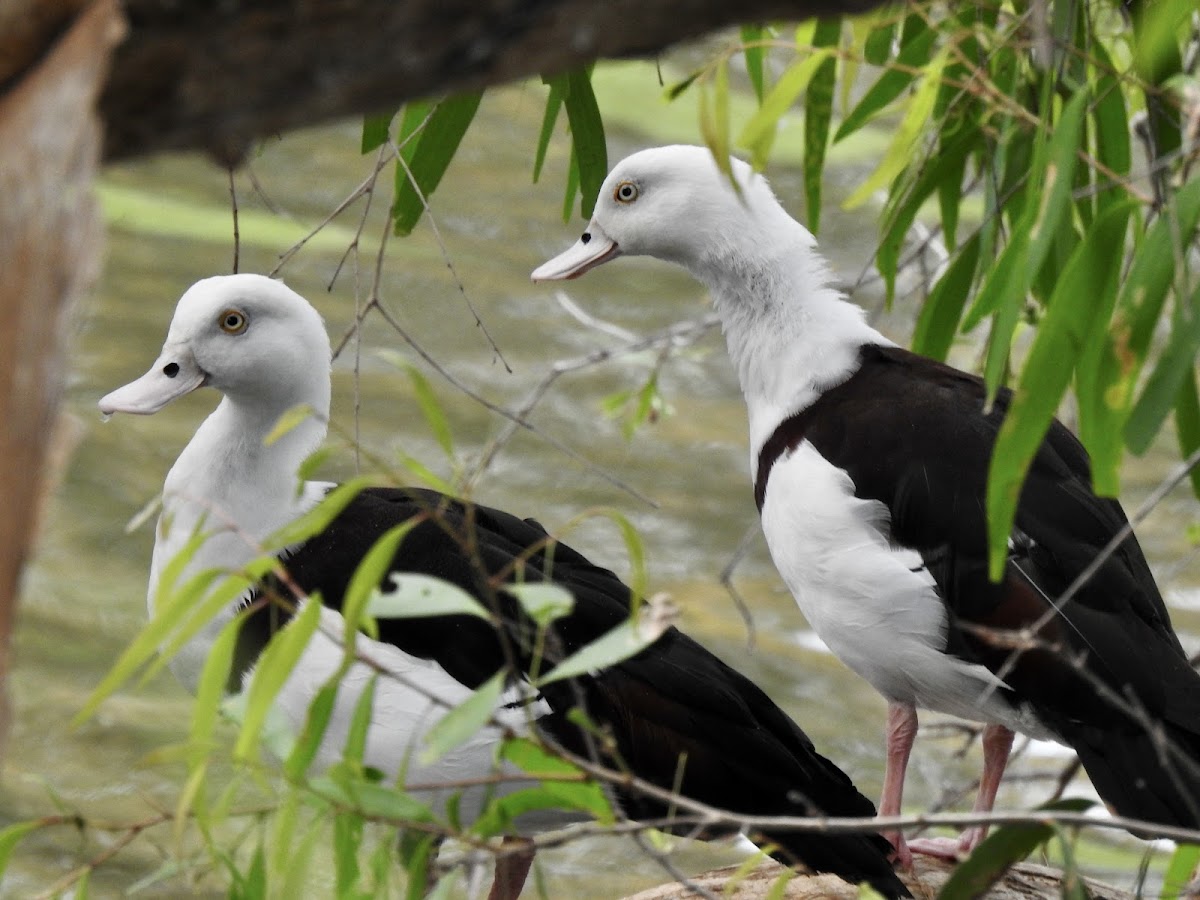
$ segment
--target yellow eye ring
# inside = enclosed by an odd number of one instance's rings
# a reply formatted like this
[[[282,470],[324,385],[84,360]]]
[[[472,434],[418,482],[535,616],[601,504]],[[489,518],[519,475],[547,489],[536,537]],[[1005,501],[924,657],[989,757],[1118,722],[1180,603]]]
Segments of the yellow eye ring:
[[[218,317],[218,324],[222,331],[228,334],[235,335],[243,333],[246,329],[248,325],[248,318],[242,311],[231,308],[223,311]]]
[[[636,200],[639,195],[639,190],[636,184],[630,181],[622,181],[614,188],[613,198],[616,202],[623,203],[630,203]]]

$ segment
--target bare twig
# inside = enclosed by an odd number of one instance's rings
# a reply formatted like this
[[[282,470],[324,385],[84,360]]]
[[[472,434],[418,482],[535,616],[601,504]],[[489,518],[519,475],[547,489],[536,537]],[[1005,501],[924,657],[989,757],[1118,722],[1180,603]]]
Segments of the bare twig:
[[[239,213],[235,180],[235,168],[231,165],[227,168],[228,178],[228,183],[231,205],[233,236],[233,250],[232,273],[236,275],[239,271],[240,244]]]

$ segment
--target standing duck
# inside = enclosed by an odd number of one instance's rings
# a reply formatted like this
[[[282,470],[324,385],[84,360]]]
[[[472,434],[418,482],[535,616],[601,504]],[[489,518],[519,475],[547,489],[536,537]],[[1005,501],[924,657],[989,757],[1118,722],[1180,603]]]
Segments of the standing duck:
[[[502,732],[538,734],[583,756],[590,744],[569,713],[579,705],[612,736],[612,758],[640,778],[711,805],[743,814],[872,816],[875,808],[834,764],[818,754],[806,734],[757,687],[672,626],[641,653],[607,669],[532,689],[531,670],[567,656],[630,618],[632,597],[623,581],[548,534],[537,522],[426,490],[370,487],[358,493],[323,530],[280,556],[289,579],[270,578],[230,605],[173,659],[174,672],[193,690],[213,642],[225,623],[247,609],[230,688],[239,691],[272,632],[305,606],[270,602],[273,595],[321,595],[320,626],[274,704],[295,732],[302,730],[312,698],[342,664],[343,604],[355,569],[380,538],[402,523],[411,523],[380,583],[386,587],[391,573],[415,573],[451,582],[493,611],[500,626],[470,614],[379,620],[377,639],[356,635],[359,660],[345,673],[316,765],[340,759],[356,704],[374,672],[379,670],[363,763],[414,785],[467,782],[492,773]],[[152,414],[186,393],[209,385],[224,396],[169,470],[149,580],[152,613],[160,576],[197,530],[208,534],[178,579],[209,569],[237,570],[256,557],[265,538],[314,507],[333,485],[300,481],[300,465],[325,439],[330,405],[330,345],[322,319],[306,300],[277,280],[246,274],[203,279],[182,295],[160,356],[145,375],[100,400],[103,413]],[[908,896],[888,861],[888,845],[881,836],[774,831],[761,835],[779,859],[869,884],[889,897]],[[507,687],[488,727],[435,762],[423,764],[419,753],[431,725],[499,671],[508,672]],[[554,635],[540,648],[533,625],[505,585],[515,581],[552,581],[574,596],[573,611],[553,624]],[[532,860],[531,853],[501,855],[491,899],[511,900],[520,893]],[[667,805],[632,788],[617,786],[613,798],[634,819],[669,816]],[[579,814],[536,809],[516,820],[521,836],[563,825]],[[466,824],[478,815],[494,786],[463,789],[457,815]],[[309,415],[282,434],[272,434],[282,417],[303,404]],[[435,806],[458,789],[420,792]]]
[[[709,289],[748,408],[751,477],[764,533],[774,562],[808,621],[832,652],[887,699],[886,768],[880,815],[898,815],[920,707],[983,722],[983,770],[975,810],[991,811],[1016,731],[1071,745],[1104,801],[1123,816],[1192,828],[1200,827],[1200,676],[1190,667],[1141,549],[1131,535],[1064,607],[1054,601],[1128,522],[1118,502],[1094,495],[1085,449],[1061,423],[1054,421],[1030,468],[1020,500],[1003,579],[988,580],[985,501],[987,465],[1012,395],[1002,390],[989,410],[980,378],[899,348],[867,323],[863,313],[839,292],[812,235],[780,206],[765,179],[740,160],[730,160],[737,191],[704,147],[671,146],[640,151],[617,164],[601,187],[593,218],[577,244],[532,272],[533,281],[574,278],[619,256],[647,255],[681,265]],[[901,833],[890,834],[900,865],[910,866],[912,849],[953,857],[974,847],[987,831],[977,826],[953,840],[906,841]],[[994,634],[1036,629],[1036,648],[1017,650]]]

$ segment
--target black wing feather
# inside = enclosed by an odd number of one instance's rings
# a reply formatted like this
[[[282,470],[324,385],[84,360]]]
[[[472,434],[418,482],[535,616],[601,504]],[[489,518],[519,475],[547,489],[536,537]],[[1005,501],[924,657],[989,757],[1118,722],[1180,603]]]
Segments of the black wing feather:
[[[818,753],[806,734],[755,685],[673,627],[653,645],[631,659],[591,676],[545,687],[543,694],[554,712],[537,722],[550,736],[575,752],[585,754],[584,737],[565,715],[583,697],[590,718],[611,731],[619,760],[641,778],[711,805],[747,814],[873,816],[876,810],[838,767]],[[553,626],[558,645],[549,656],[568,655],[629,618],[631,591],[613,572],[595,565],[570,546],[553,540],[537,522],[426,490],[375,488],[364,491],[322,532],[309,540],[285,560],[291,578],[307,592],[320,591],[324,604],[339,609],[356,564],[387,530],[412,518],[418,521],[401,543],[390,570],[430,574],[461,587],[498,612],[506,624],[504,635],[476,616],[453,616],[379,621],[380,639],[414,656],[432,659],[467,687],[476,687],[506,665],[505,640],[524,675],[532,663],[533,627],[503,588],[505,581],[552,579],[575,595],[575,610]],[[888,896],[908,896],[888,862],[889,845],[878,835],[826,835],[791,832],[766,835],[780,846],[779,858],[869,883]],[[280,622],[275,604],[261,604],[243,632],[247,642],[262,642]],[[623,807],[636,818],[665,816],[666,807],[634,792],[618,790]],[[281,591],[277,583],[263,589]]]
[[[984,412],[985,390],[979,378],[897,348],[864,346],[861,367],[844,383],[830,390],[792,422],[792,444],[804,437],[830,462],[848,472],[860,498],[882,501],[890,511],[890,540],[920,552],[952,616],[947,651],[1004,672],[1011,701],[1028,703],[1045,723],[1076,748],[1103,797],[1125,814],[1195,827],[1200,821],[1200,677],[1189,665],[1141,548],[1131,534],[1093,577],[1037,635],[1048,648],[1018,654],[982,637],[976,627],[1015,631],[1032,626],[1128,521],[1118,502],[1094,495],[1087,452],[1069,430],[1055,420],[1031,465],[1019,502],[1009,564],[999,584],[988,581],[985,501],[987,466],[1012,395],[1002,390],[990,411]],[[1165,763],[1146,730],[1146,717],[1165,729],[1177,752]],[[1145,715],[1126,715],[1097,686],[1131,702]]]

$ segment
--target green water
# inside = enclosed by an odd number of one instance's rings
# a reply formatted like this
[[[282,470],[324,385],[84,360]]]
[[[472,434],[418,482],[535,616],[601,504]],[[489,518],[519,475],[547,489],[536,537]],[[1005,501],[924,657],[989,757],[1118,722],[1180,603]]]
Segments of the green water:
[[[198,277],[231,271],[227,176],[200,157],[165,157],[107,170],[103,196],[112,217],[104,273],[94,297],[77,312],[68,355],[69,379],[59,445],[72,450],[49,499],[36,554],[25,580],[11,689],[17,713],[0,798],[0,823],[65,811],[118,824],[148,817],[176,802],[177,769],[147,755],[186,736],[190,699],[167,674],[123,690],[74,731],[67,722],[143,621],[145,580],[152,538],[148,526],[127,535],[123,526],[154,496],[168,467],[216,398],[201,391],[153,417],[100,421],[94,403],[104,393],[142,373],[156,357],[177,296]],[[807,629],[773,572],[760,538],[735,572],[736,584],[752,606],[759,643],[748,650],[744,623],[717,578],[756,516],[748,485],[743,406],[718,333],[712,331],[661,369],[660,386],[671,411],[629,438],[601,409],[610,394],[640,387],[658,361],[653,352],[629,356],[562,376],[529,416],[538,433],[520,432],[500,453],[474,489],[477,498],[562,529],[585,509],[613,507],[636,524],[646,543],[652,589],[670,591],[683,611],[682,626],[762,685],[872,797],[881,782],[883,702],[867,686],[802,639]],[[454,275],[427,221],[411,238],[389,241],[379,295],[407,334],[468,388],[500,406],[513,407],[560,361],[614,345],[618,339],[577,322],[554,301],[554,290],[529,284],[528,271],[572,241],[582,226],[559,219],[566,146],[554,144],[542,184],[530,185],[529,168],[545,92],[533,85],[490,94],[433,207]],[[424,366],[452,426],[456,462],[447,460],[423,419],[407,376],[377,352],[387,347],[417,362],[415,351],[381,319],[373,316],[335,363],[334,430],[360,437],[365,456],[395,464],[403,451],[445,477],[470,466],[505,422]],[[249,162],[266,196],[287,214],[280,225],[242,174],[237,181],[244,221],[241,271],[270,271],[290,241],[320,220],[367,175],[373,159],[357,155],[358,125],[351,123],[270,140]],[[636,333],[707,313],[702,293],[683,273],[650,261],[630,260],[567,287],[571,297],[591,315]],[[330,292],[327,288],[362,215],[361,200],[282,270],[287,282],[319,306],[335,339],[346,332],[370,286],[388,188],[375,198],[358,257],[348,258]],[[666,880],[655,864],[626,842],[599,838],[576,843],[541,858],[550,896],[608,898]],[[1189,648],[1200,638],[1200,566],[1179,565],[1189,554],[1184,528],[1200,518],[1200,507],[1180,488],[1139,529]],[[19,848],[0,895],[31,897],[110,845],[114,834],[58,828],[38,833]],[[831,204],[820,239],[838,268],[851,281],[866,266],[874,244],[874,214],[835,207],[865,170],[852,159],[841,159],[828,178]],[[979,772],[975,748],[960,758],[961,737],[932,732],[917,745],[907,801],[922,809]],[[91,896],[117,896],[173,859],[173,837],[161,829],[112,857],[91,879]],[[594,518],[572,533],[572,542],[603,563],[626,572],[625,546],[613,526]],[[1126,505],[1133,508],[1169,469],[1174,449],[1166,443],[1126,469]],[[673,135],[628,128],[609,133],[610,160]],[[1132,878],[1131,852],[1100,849],[1093,870],[1122,885]],[[180,876],[142,890],[139,897],[215,893],[214,883]],[[731,860],[729,853],[700,846],[681,849],[679,866],[696,871]],[[353,473],[356,458],[346,441],[332,438],[331,478]],[[1017,783],[1001,792],[1000,806],[1035,803],[1048,788]],[[794,211],[802,208],[799,178],[783,169],[774,174],[777,191]],[[1015,762],[1015,774],[1054,773],[1063,761],[1039,756]],[[883,326],[902,341],[908,312],[901,308]],[[479,313],[504,362],[472,319],[467,298]],[[556,449],[552,441],[574,449],[586,465]]]

